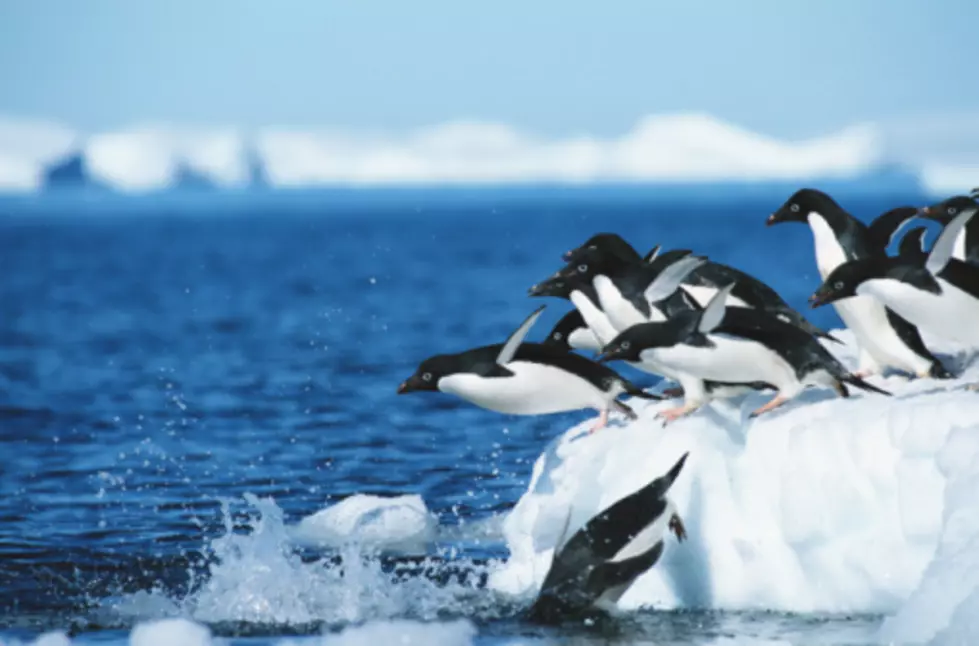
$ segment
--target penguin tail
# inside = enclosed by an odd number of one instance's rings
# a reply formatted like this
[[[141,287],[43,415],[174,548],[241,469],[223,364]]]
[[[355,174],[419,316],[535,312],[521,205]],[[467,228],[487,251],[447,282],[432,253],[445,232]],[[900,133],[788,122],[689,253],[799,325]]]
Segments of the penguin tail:
[[[927,376],[934,379],[950,379],[955,378],[953,374],[945,368],[941,361],[935,360],[932,365]]]
[[[613,407],[619,412],[626,416],[629,420],[634,421],[638,420],[639,416],[632,408],[621,402],[615,399],[612,403]]]
[[[887,396],[892,396],[892,393],[871,384],[862,378],[852,374],[848,374],[840,380],[865,391],[873,392]]]
[[[625,390],[626,394],[643,399],[660,401],[666,398],[662,395],[657,393],[650,393],[643,390],[636,385],[622,378],[621,382]]]

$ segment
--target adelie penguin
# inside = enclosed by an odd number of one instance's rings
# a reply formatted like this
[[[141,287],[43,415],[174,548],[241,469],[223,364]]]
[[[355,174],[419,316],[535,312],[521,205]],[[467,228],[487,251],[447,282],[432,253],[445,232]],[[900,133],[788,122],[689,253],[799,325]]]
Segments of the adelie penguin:
[[[619,359],[636,361],[648,358],[702,378],[733,382],[758,382],[771,385],[777,392],[769,402],[751,413],[752,417],[774,410],[798,395],[809,386],[830,386],[842,397],[850,396],[846,384],[885,395],[891,394],[870,384],[846,370],[817,339],[799,328],[758,310],[740,307],[726,307],[725,302],[733,286],[721,288],[703,311],[676,316],[665,322],[637,325],[625,331],[608,344],[598,359],[602,362]],[[683,407],[662,414],[669,421],[699,410],[706,402],[688,397]]]
[[[837,313],[854,335],[859,349],[859,363],[856,375],[862,378],[889,368],[921,377],[950,378],[950,374],[925,345],[916,327],[870,295],[835,303]],[[866,226],[847,212],[828,195],[815,189],[807,188],[796,191],[767,221],[768,226],[788,222],[808,223],[812,233],[818,270],[823,280],[839,265],[850,260],[874,257],[887,257],[884,249],[871,240]]]
[[[809,300],[813,307],[840,302],[866,295],[873,296],[923,329],[937,335],[976,347],[979,346],[979,268],[951,256],[963,228],[976,213],[974,209],[964,211],[945,226],[924,262],[915,257],[869,258],[844,263],[831,272]]]
[[[414,374],[400,385],[397,392],[401,394],[418,391],[432,391],[452,394],[483,408],[506,414],[539,415],[593,408],[600,412],[600,418],[591,430],[598,430],[606,426],[610,409],[615,409],[634,421],[637,413],[616,398],[624,394],[657,401],[660,396],[647,393],[609,368],[577,354],[539,343],[525,342],[525,337],[543,310],[542,305],[518,327],[503,344],[487,345],[459,353],[437,355],[423,361]]]
[[[773,288],[753,276],[728,265],[709,260],[688,274],[682,285],[685,292],[691,295],[702,308],[721,286],[734,283],[736,287],[731,296],[730,305],[762,309],[786,322],[794,324],[815,336],[839,343],[838,339],[810,323],[803,315],[787,304]],[[642,258],[629,243],[615,233],[598,233],[577,248],[566,252],[562,257],[570,264],[587,259],[588,252],[599,251],[612,257],[622,265],[654,262],[664,254],[690,252],[662,251],[658,244]],[[605,270],[612,263],[607,260]]]
[[[654,479],[642,488],[624,497],[593,517],[580,529],[564,541],[567,525],[554,550],[554,556],[537,598],[525,615],[528,620],[539,623],[550,624],[604,615],[613,609],[621,597],[638,578],[656,564],[664,551],[664,536],[669,529],[681,543],[686,537],[686,531],[676,508],[667,495],[682,469],[689,454],[685,452],[667,473]]]
[[[921,216],[940,223],[945,226],[958,216],[979,210],[979,204],[976,197],[963,196],[953,197],[936,204],[922,208],[920,212]],[[953,246],[952,257],[979,267],[979,218],[973,218],[968,220],[965,226],[958,234]]]

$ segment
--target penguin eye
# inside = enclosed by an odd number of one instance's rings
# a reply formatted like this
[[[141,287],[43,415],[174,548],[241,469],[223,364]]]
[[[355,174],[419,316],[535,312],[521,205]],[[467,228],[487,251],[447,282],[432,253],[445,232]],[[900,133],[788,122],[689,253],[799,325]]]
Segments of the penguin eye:
[[[426,372],[421,376],[422,380],[426,382],[430,382],[432,379],[432,374],[428,372]]]
[[[555,332],[553,336],[554,339],[557,340],[561,340],[563,335],[559,332]]]
[[[834,287],[836,290],[840,290],[844,289],[845,285],[844,285],[843,281],[837,281],[834,283]]]
[[[631,342],[629,341],[623,341],[620,347],[624,350],[628,350],[631,346]]]
[[[947,210],[950,215],[954,215],[957,213],[957,209],[954,207],[949,207]]]
[[[798,212],[800,208],[798,204],[794,203],[790,205],[790,211],[794,212]]]
[[[587,272],[588,268],[588,264],[582,264],[578,265],[577,269],[579,273],[583,273]]]

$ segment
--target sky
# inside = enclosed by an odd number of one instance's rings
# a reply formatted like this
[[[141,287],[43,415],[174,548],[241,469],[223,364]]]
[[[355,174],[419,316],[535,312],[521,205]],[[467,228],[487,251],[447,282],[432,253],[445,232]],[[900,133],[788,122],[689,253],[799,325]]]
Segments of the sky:
[[[856,122],[979,113],[975,25],[979,23],[979,4],[973,0],[712,0],[498,0],[482,3],[453,0],[168,0],[33,0],[0,4],[0,115],[57,120],[78,129],[106,129],[147,122],[254,127],[326,125],[343,129],[399,131],[460,119],[500,122],[547,137],[585,133],[607,136],[625,132],[646,114],[697,110],[775,136],[817,136]]]

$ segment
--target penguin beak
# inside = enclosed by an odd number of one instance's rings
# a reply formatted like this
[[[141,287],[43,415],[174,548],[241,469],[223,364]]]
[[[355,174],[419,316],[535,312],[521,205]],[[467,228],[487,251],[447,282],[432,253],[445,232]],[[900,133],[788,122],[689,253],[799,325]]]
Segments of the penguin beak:
[[[614,354],[615,350],[613,349],[606,349],[596,355],[594,359],[597,363],[607,363],[615,358]]]
[[[828,302],[828,295],[818,291],[812,294],[808,300],[812,309],[814,309],[824,305]]]
[[[926,206],[918,208],[918,215],[925,218],[931,218],[934,216],[934,212],[932,210],[930,206]]]
[[[778,212],[774,212],[768,217],[766,221],[766,226],[771,226],[776,224],[779,222],[778,217]]]
[[[568,250],[562,254],[562,260],[566,262],[570,262],[573,256],[574,252],[574,250]]]
[[[410,387],[408,381],[406,380],[399,385],[397,389],[397,394],[404,394],[410,392]]]

